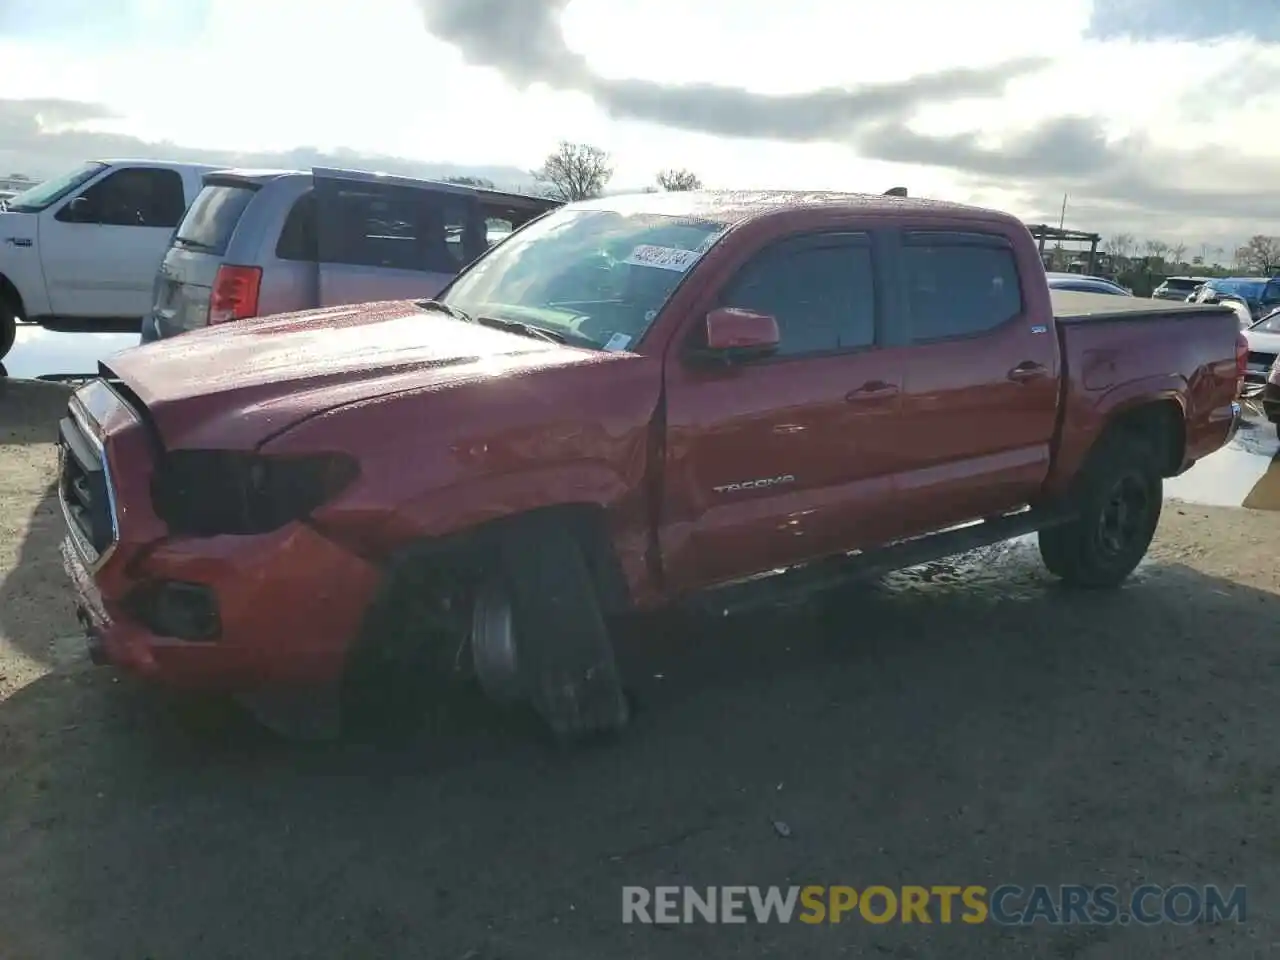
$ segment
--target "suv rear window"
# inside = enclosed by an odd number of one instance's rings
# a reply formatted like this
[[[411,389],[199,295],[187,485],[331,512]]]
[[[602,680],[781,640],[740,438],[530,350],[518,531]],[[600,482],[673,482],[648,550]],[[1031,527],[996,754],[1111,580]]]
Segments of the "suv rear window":
[[[485,222],[478,204],[470,196],[409,187],[385,187],[330,181],[298,200],[286,220],[275,251],[278,258],[288,260],[317,260],[321,262],[392,269],[453,274],[486,249]]]
[[[1169,289],[1189,292],[1199,287],[1202,282],[1191,279],[1179,278],[1170,278],[1165,280],[1163,285]]]
[[[193,249],[218,255],[224,254],[234,229],[256,190],[248,186],[220,185],[206,185],[193,202],[175,233],[174,242]]]

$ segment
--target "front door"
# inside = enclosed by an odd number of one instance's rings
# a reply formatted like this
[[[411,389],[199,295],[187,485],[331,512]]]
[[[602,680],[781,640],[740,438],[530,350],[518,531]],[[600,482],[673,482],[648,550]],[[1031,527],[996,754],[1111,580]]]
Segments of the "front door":
[[[149,312],[158,269],[186,206],[182,177],[176,170],[138,166],[116,169],[45,215],[40,226],[40,253],[49,295],[52,316],[79,319],[118,318],[141,318]]]
[[[1040,269],[1033,259],[1019,263],[1009,239],[999,234],[924,231],[906,234],[899,250],[911,347],[906,352],[902,423],[902,451],[910,462],[897,483],[901,509],[914,534],[996,514],[1034,500],[1048,473],[1057,414],[1059,375],[1056,336],[1048,317],[1029,314],[1019,281],[1020,273]]]
[[[886,538],[894,528],[892,476],[898,465],[898,413],[902,381],[901,350],[880,348],[877,331],[883,328],[883,305],[877,303],[872,246],[866,234],[839,233],[795,237],[769,246],[746,263],[721,292],[716,305],[740,307],[776,317],[782,338],[777,354],[770,358],[723,368],[694,367],[673,354],[667,361],[667,440],[660,540],[667,589],[680,592],[821,557]],[[701,316],[690,331],[696,342]]]
[[[320,307],[373,301],[434,297],[463,266],[486,249],[484,222],[474,192],[465,187],[428,187],[410,180],[316,169],[313,173]]]

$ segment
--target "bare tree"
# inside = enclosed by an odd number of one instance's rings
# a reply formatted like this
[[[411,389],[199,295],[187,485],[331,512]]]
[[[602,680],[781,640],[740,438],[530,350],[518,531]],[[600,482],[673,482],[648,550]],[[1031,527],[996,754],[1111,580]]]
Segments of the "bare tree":
[[[443,182],[466,186],[470,186],[482,189],[496,189],[495,183],[491,180],[481,177],[465,175],[461,175],[444,178]]]
[[[1280,238],[1262,235],[1256,235],[1236,251],[1236,259],[1241,269],[1262,274],[1270,274],[1280,269]]]
[[[1162,259],[1169,248],[1165,242],[1158,240],[1146,240],[1143,245],[1144,252],[1148,258],[1158,259]]]
[[[1135,248],[1135,240],[1132,234],[1126,233],[1118,233],[1107,239],[1104,244],[1106,252],[1115,260],[1126,260],[1131,256]]]
[[[547,195],[563,201],[570,202],[600,196],[613,174],[609,156],[605,151],[592,145],[561,141],[557,149],[547,157],[541,168],[533,172],[534,179],[544,185]]]
[[[1170,247],[1169,254],[1169,259],[1171,263],[1177,265],[1183,263],[1187,252],[1187,245],[1182,242],[1177,242]]]
[[[699,177],[691,171],[682,168],[674,169],[659,171],[656,177],[657,184],[665,191],[674,192],[693,191],[702,189],[703,184]]]

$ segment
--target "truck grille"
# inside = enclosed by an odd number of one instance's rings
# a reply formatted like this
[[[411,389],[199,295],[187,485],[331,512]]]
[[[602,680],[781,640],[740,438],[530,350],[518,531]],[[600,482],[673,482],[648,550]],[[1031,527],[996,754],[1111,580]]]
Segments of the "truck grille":
[[[73,416],[66,416],[59,421],[60,469],[59,486],[59,500],[71,535],[86,560],[92,565],[113,545],[116,536],[110,479],[103,452],[95,439],[86,432]]]

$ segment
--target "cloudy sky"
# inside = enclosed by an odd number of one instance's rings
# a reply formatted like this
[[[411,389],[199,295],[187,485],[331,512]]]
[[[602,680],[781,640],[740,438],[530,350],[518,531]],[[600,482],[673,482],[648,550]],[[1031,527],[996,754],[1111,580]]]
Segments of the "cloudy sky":
[[[660,167],[688,166],[716,187],[794,187],[876,191],[904,183],[915,194],[1002,206],[1030,220],[1056,221],[1066,192],[1068,226],[1200,246],[1229,246],[1254,233],[1280,234],[1280,4],[1266,0],[891,0],[682,0],[202,0],[0,0],[0,167],[46,175],[93,155],[162,155],[299,164],[321,159],[429,175],[472,170],[516,186],[561,138],[589,142],[610,151],[616,167],[613,187],[646,186]]]

